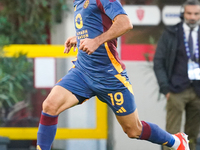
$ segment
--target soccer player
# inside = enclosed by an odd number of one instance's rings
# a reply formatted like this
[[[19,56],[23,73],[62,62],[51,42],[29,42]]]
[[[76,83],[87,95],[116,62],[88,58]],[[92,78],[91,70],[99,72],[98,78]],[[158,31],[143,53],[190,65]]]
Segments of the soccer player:
[[[117,42],[116,38],[133,28],[133,27],[126,13],[118,0],[74,0],[74,23],[76,31],[76,36],[68,38],[65,43],[65,48],[64,52],[68,53],[72,47],[78,47],[78,52],[77,59],[73,62],[74,66],[53,88],[43,103],[43,110],[41,116],[38,132],[37,143],[37,150],[50,150],[53,141],[56,133],[58,116],[61,112],[75,105],[80,104],[91,97],[96,96],[103,102],[107,103],[116,115],[118,121],[129,138],[135,138],[141,140],[147,140],[154,143],[171,147],[177,150],[189,150],[187,136],[183,133],[178,133],[173,135],[163,130],[156,125],[151,123],[139,120],[138,113],[135,102],[131,84],[130,82],[124,65],[119,58],[116,50]]]

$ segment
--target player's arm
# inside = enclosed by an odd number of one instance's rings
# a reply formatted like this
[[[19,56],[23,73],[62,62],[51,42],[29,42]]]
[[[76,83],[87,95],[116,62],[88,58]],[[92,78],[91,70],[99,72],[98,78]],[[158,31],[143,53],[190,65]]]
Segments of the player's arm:
[[[77,40],[76,41],[76,36],[71,36],[73,37],[70,37],[66,40],[64,45],[65,45],[64,53],[69,53],[70,50],[73,46],[74,48],[74,52],[76,50]]]
[[[105,42],[109,41],[118,37],[122,35],[128,31],[133,28],[133,26],[130,20],[127,15],[123,14],[119,15],[118,15],[114,18],[113,22],[114,21],[112,25],[109,30],[97,37],[95,39],[99,45],[99,46]]]
[[[80,41],[80,45],[79,49],[84,51],[88,54],[92,54],[100,45],[106,42],[116,38],[122,35],[128,31],[133,28],[133,27],[130,20],[127,15],[123,14],[119,14],[121,15],[118,15],[114,18],[112,26],[105,32],[93,39],[84,39]]]

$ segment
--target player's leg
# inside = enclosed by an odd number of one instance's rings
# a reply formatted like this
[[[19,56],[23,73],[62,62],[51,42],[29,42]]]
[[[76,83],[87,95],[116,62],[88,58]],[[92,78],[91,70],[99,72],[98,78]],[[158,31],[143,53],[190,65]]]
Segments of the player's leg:
[[[139,120],[138,114],[133,94],[130,89],[131,88],[125,88],[120,91],[118,90],[108,90],[104,93],[102,93],[98,92],[97,97],[102,101],[107,103],[116,115],[116,117],[118,121],[122,127],[125,133],[131,138],[136,138],[142,140],[147,140],[154,143],[162,145],[163,144],[168,146],[169,147],[175,147],[175,148],[179,147],[180,143],[180,142],[179,138],[173,135],[172,135],[165,131],[160,128],[155,124]],[[177,149],[180,150],[190,150],[188,149]]]
[[[172,135],[159,128],[157,125],[143,121],[140,121],[138,115],[137,108],[134,112],[128,115],[122,116],[117,116],[116,114],[116,117],[118,121],[122,127],[124,131],[128,136],[130,138],[136,138],[138,139],[151,141],[151,142],[159,144],[166,144],[170,147],[172,147],[175,141]]]
[[[124,116],[120,116],[116,115],[116,117],[118,121],[122,127],[123,131],[126,133],[129,138],[139,138],[142,132],[142,124],[139,119],[138,116],[138,112],[136,108],[134,112],[134,113],[129,114]]]
[[[125,133],[131,138],[135,138],[143,140],[147,140],[153,143],[159,144],[161,145],[163,144],[169,146],[167,147],[172,147],[178,150],[189,150],[187,137],[185,134],[181,134],[173,135],[165,131],[160,128],[155,124],[139,120],[138,114],[131,85],[125,70],[120,74],[118,74],[113,77],[107,78],[105,84],[102,80],[100,84],[95,84],[94,88],[97,96],[101,101],[106,102],[116,115],[118,121],[122,127]]]
[[[43,111],[41,115],[40,121],[37,138],[37,150],[50,150],[51,146],[55,136],[57,128],[57,124],[58,116],[61,112],[75,105],[79,102],[75,95],[66,89],[58,85],[54,87],[48,96],[43,103]]]
[[[85,75],[75,68],[72,68],[68,73],[68,74],[61,79],[52,90],[48,96],[43,103],[43,111],[41,115],[40,123],[38,132],[37,143],[38,145],[37,150],[50,150],[51,145],[54,139],[57,127],[57,123],[58,115],[63,111],[77,104],[81,104],[84,100],[88,99],[94,95],[92,91],[91,91],[86,83],[88,83],[84,80],[85,76]]]
[[[51,91],[49,95],[47,97],[43,103],[42,108],[43,108],[43,112],[54,116],[58,115],[63,111],[79,103],[79,102],[76,96],[71,92],[63,87],[58,85],[56,85]]]
[[[155,124],[143,121],[142,120],[140,124],[140,121],[138,117],[137,108],[134,112],[128,115],[122,116],[118,116],[116,115],[118,121],[122,127],[125,133],[131,138],[136,138],[142,140],[146,140],[156,144],[165,145],[169,147],[171,147],[177,150],[189,150],[187,138],[185,134],[183,134],[173,135],[163,130]]]

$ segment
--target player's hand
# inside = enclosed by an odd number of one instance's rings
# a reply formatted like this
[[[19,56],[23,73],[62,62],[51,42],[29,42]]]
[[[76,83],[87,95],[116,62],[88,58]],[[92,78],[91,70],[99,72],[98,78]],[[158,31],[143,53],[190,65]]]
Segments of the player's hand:
[[[74,37],[70,37],[66,40],[64,45],[65,45],[64,53],[69,53],[70,49],[73,47],[74,47],[73,51],[75,52],[77,44],[76,36],[72,36]]]
[[[80,40],[80,43],[79,50],[85,51],[88,55],[92,54],[99,46],[98,41],[95,39],[91,39],[88,38]]]

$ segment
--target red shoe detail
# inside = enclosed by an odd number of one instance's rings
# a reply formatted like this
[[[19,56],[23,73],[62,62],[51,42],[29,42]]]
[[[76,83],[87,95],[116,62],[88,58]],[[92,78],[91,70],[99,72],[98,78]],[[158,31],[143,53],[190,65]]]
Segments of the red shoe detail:
[[[180,140],[181,143],[180,144],[178,148],[176,149],[179,150],[190,150],[189,146],[189,142],[188,137],[185,133],[178,133],[174,135],[177,136]]]

